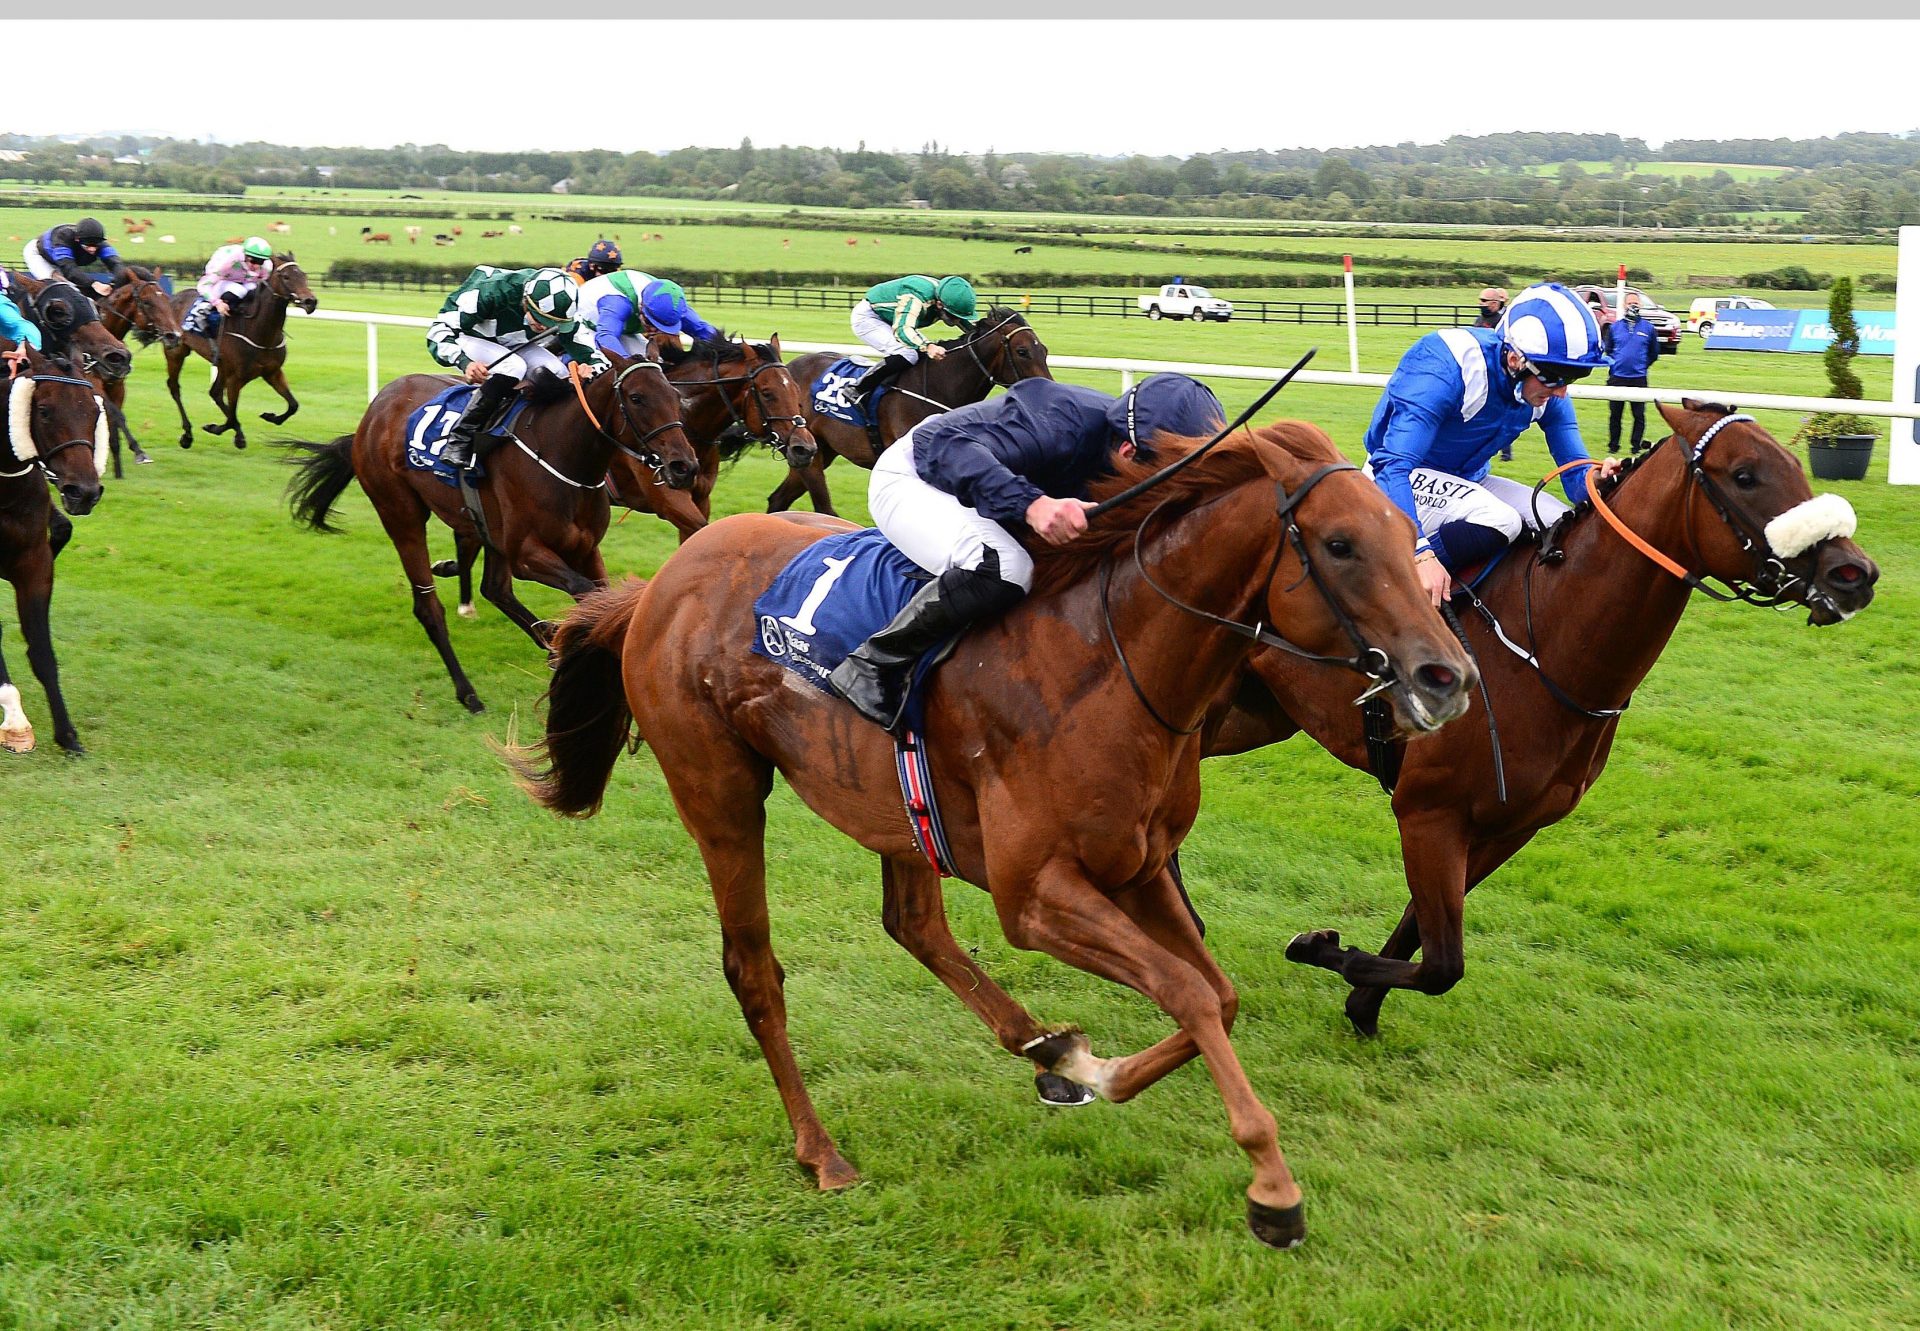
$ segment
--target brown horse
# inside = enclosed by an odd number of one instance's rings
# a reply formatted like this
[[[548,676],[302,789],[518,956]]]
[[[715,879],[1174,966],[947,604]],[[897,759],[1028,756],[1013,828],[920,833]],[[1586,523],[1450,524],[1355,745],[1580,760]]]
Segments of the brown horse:
[[[179,320],[172,303],[152,272],[129,264],[110,294],[97,300],[102,326],[113,336],[124,341],[130,333],[142,346],[159,341],[164,349],[174,348],[182,337]],[[153,461],[140,445],[123,413],[126,391],[124,378],[106,380],[105,397],[114,410],[108,414],[112,429],[112,475],[117,479],[122,476],[121,440],[123,435],[138,464]]]
[[[486,477],[476,488],[485,525],[476,523],[460,491],[407,462],[405,432],[408,415],[457,380],[447,375],[414,374],[392,381],[370,404],[356,432],[323,445],[300,443],[288,446],[307,454],[288,490],[295,519],[315,531],[333,531],[327,517],[338,496],[357,478],[398,551],[412,590],[414,612],[444,661],[459,700],[473,713],[484,707],[453,653],[427,547],[426,522],[435,515],[455,532],[457,546],[485,546],[481,588],[487,599],[545,648],[550,627],[531,613],[514,595],[515,578],[535,580],[579,598],[608,581],[599,546],[610,519],[605,478],[615,451],[631,451],[671,485],[684,490],[696,474],[695,455],[680,423],[684,403],[656,361],[622,360],[584,385],[580,395],[530,405],[514,426],[513,439],[486,458]]]
[[[71,522],[57,519],[49,496],[49,482],[59,490],[62,508],[76,517],[92,511],[103,493],[100,473],[107,447],[107,422],[93,383],[77,375],[71,363],[30,351],[26,368],[8,387],[8,447],[0,452],[0,575],[13,585],[20,630],[26,642],[29,665],[45,691],[57,745],[72,755],[84,752],[61,692],[50,630],[50,611],[55,559],[72,532]],[[34,747],[33,730],[22,709],[19,695],[0,657],[0,748],[21,753]],[[14,345],[0,338],[0,348],[11,351]]]
[[[796,1155],[825,1189],[858,1180],[815,1113],[787,1038],[781,970],[768,942],[763,809],[776,768],[811,808],[882,858],[886,929],[992,1028],[1003,1047],[1122,1102],[1200,1054],[1228,1108],[1232,1136],[1254,1161],[1248,1220],[1263,1241],[1289,1247],[1304,1233],[1300,1193],[1279,1150],[1274,1119],[1257,1099],[1228,1038],[1239,999],[1206,948],[1165,865],[1198,812],[1198,727],[1216,690],[1243,665],[1259,620],[1313,654],[1352,650],[1390,693],[1405,724],[1424,730],[1464,711],[1474,670],[1415,580],[1410,524],[1313,427],[1291,424],[1232,438],[1156,488],[1099,518],[1073,546],[1042,549],[1032,600],[963,638],[927,695],[934,775],[959,876],[989,890],[1008,941],[1141,991],[1177,1022],[1179,1032],[1129,1059],[1095,1059],[1084,1035],[1040,1023],[997,987],[947,931],[939,876],[916,850],[900,802],[890,737],[743,644],[755,598],[787,561],[842,524],[810,515],[735,515],[682,545],[650,583],[632,582],[586,599],[557,634],[541,771],[523,754],[516,764],[533,797],[551,809],[576,816],[596,810],[630,729],[654,749],[682,819],[703,854],[721,918],[725,973],[768,1062],[796,1136]],[[1128,461],[1095,491],[1110,496],[1151,469]],[[1194,445],[1162,438],[1158,450],[1176,456]]]
[[[247,441],[237,415],[238,398],[246,384],[257,378],[265,380],[287,405],[284,413],[261,413],[261,420],[283,425],[299,408],[284,375],[287,343],[285,324],[289,304],[297,304],[310,315],[318,303],[291,251],[273,259],[273,268],[259,286],[231,306],[221,322],[217,347],[202,334],[188,333],[166,351],[169,390],[180,413],[183,431],[180,441],[182,448],[192,447],[193,429],[181,398],[179,378],[190,352],[214,363],[216,372],[208,394],[224,413],[224,422],[203,427],[211,436],[233,432],[235,448],[244,450]],[[184,317],[198,296],[192,287],[171,296],[177,319]]]
[[[795,359],[790,373],[801,386],[808,427],[820,444],[817,458],[807,467],[794,466],[769,497],[768,512],[786,511],[803,492],[810,496],[815,512],[836,515],[823,474],[836,455],[871,470],[878,454],[914,425],[935,414],[985,399],[996,384],[1004,387],[1024,378],[1051,378],[1046,346],[1018,311],[991,306],[966,336],[941,345],[946,355],[940,361],[924,355],[893,382],[893,390],[884,395],[879,406],[879,451],[865,429],[813,411],[810,387],[838,357],[837,353],[814,353]]]
[[[1588,505],[1582,505],[1539,545],[1510,552],[1477,589],[1478,606],[1463,611],[1500,737],[1497,761],[1488,725],[1473,721],[1407,742],[1392,797],[1412,902],[1379,955],[1342,945],[1333,929],[1303,933],[1286,949],[1289,959],[1337,971],[1352,985],[1345,1012],[1362,1034],[1376,1034],[1381,1003],[1393,987],[1443,994],[1463,976],[1463,898],[1543,830],[1570,813],[1604,770],[1621,713],[1673,634],[1693,587],[1634,548]],[[1813,497],[1799,461],[1749,418],[1689,403],[1687,410],[1660,407],[1675,435],[1628,466],[1602,499],[1629,530],[1695,575],[1725,581],[1758,605],[1793,601],[1808,607],[1812,624],[1834,624],[1869,604],[1879,570],[1851,539],[1825,535],[1788,555],[1780,551],[1771,522]],[[1306,731],[1336,757],[1363,772],[1370,768],[1365,730],[1341,674],[1268,650],[1252,656],[1246,676],[1227,687],[1209,715],[1204,737],[1208,755],[1238,753]],[[1501,642],[1487,616],[1539,663],[1537,668]]]
[[[19,292],[21,312],[42,331],[44,354],[71,361],[78,372],[101,382],[125,378],[132,369],[132,352],[106,325],[92,296],[64,278],[42,280],[21,274],[9,274],[9,284]]]

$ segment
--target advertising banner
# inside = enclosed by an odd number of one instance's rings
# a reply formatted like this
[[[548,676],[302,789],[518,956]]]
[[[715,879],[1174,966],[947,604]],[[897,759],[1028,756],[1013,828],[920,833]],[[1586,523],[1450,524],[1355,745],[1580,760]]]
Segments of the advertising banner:
[[[1822,352],[1833,341],[1825,310],[1732,310],[1722,312],[1704,342],[1707,350]],[[1855,311],[1855,318],[1860,338],[1860,354],[1893,356],[1895,345],[1895,314],[1887,311]]]

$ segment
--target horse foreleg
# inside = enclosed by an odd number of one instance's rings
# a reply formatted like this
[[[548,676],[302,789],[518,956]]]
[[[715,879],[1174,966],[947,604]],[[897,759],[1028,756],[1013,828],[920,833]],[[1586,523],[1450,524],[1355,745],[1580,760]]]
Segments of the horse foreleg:
[[[0,653],[0,749],[17,753],[30,752],[36,745],[32,726],[24,711],[18,689],[12,682],[5,663],[4,655]]]
[[[473,618],[476,613],[473,601],[473,586],[472,569],[481,549],[481,542],[477,534],[467,535],[456,533],[456,554],[459,598],[457,612],[461,617]]]
[[[1147,996],[1171,1017],[1205,1060],[1227,1111],[1232,1137],[1248,1156],[1255,1174],[1248,1190],[1248,1222],[1261,1241],[1288,1248],[1305,1236],[1301,1193],[1278,1146],[1276,1120],[1255,1094],[1228,1036],[1224,998],[1206,969],[1164,945],[1073,866],[1056,859],[1029,876],[1014,865],[989,865],[996,907],[1009,941],[1018,947],[1043,951],[1077,968],[1127,986]],[[1047,1043],[1059,1049],[1051,1069],[1109,1096],[1129,1060],[1097,1060],[1087,1052],[1085,1036],[1053,1036]],[[1192,957],[1206,953],[1167,875],[1161,874],[1135,909],[1154,922],[1156,932],[1176,919],[1184,921],[1192,941],[1176,944]],[[1160,898],[1173,902],[1170,912]]]
[[[74,527],[72,520],[58,508],[54,508],[49,519],[49,552],[52,558],[56,559],[72,538]]]
[[[180,376],[188,354],[183,348],[177,355],[170,351],[167,358],[168,372],[168,389],[179,413],[182,427],[182,434],[179,441],[181,448],[191,448],[194,438],[193,427],[183,402],[180,385]]]
[[[60,688],[58,668],[51,640],[50,623],[50,606],[53,583],[53,557],[48,547],[42,547],[21,559],[15,569],[15,597],[22,635],[25,640],[29,665],[46,695],[56,743],[70,754],[80,755],[85,752],[70,717]]]
[[[860,1175],[841,1155],[813,1106],[788,1037],[783,971],[771,946],[765,877],[765,802],[772,785],[772,764],[750,750],[712,716],[683,717],[682,738],[693,741],[691,753],[662,755],[662,765],[682,820],[695,839],[707,869],[722,932],[724,974],[770,1070],[793,1131],[795,1155],[825,1191],[857,1184]]]
[[[221,408],[225,417],[225,424],[218,428],[207,426],[209,433],[222,434],[231,431],[236,450],[244,450],[247,445],[243,427],[238,416],[238,402],[246,381],[239,375],[229,375],[223,367],[217,372],[214,384],[210,388],[209,393]]]
[[[1470,850],[1465,892],[1469,893],[1531,840],[1531,832],[1502,840],[1475,843]],[[1346,1014],[1358,1033],[1369,1036],[1377,1034],[1379,1011],[1390,989],[1380,986],[1364,985],[1355,987],[1346,1000]],[[1410,904],[1380,952],[1382,957],[1405,961],[1422,947],[1421,927],[1414,907]]]
[[[277,367],[262,376],[265,382],[282,398],[286,405],[286,410],[280,414],[262,412],[259,418],[275,425],[283,424],[295,414],[299,408],[299,404],[287,383],[283,367]]]
[[[114,476],[117,480],[122,477],[121,458],[121,441],[123,437],[137,464],[150,464],[153,460],[143,449],[131,428],[130,422],[125,413],[126,385],[125,380],[110,380],[106,386],[105,398],[109,406]]]

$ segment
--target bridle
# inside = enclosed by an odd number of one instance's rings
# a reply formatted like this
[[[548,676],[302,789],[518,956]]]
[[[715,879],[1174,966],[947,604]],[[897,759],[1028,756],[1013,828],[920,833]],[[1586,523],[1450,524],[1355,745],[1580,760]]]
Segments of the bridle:
[[[35,453],[25,466],[15,471],[0,471],[0,479],[12,479],[27,475],[37,466],[52,483],[58,484],[58,479],[47,464],[65,450],[79,446],[98,451],[103,445],[98,437],[99,417],[104,414],[101,399],[90,381],[76,376],[29,373],[7,381],[9,398],[14,388],[24,381],[36,385],[43,383],[77,386],[85,389],[94,400],[96,408],[96,438],[74,438],[44,450],[35,442]],[[9,454],[15,455],[11,436],[15,424],[9,408]]]
[[[28,296],[28,309],[36,325],[51,338],[56,332],[49,323],[45,301],[49,294],[63,288],[73,294],[70,300],[63,300],[63,304],[74,311],[74,322],[56,331],[61,345],[57,354],[70,354],[77,359],[83,372],[92,374],[100,362],[88,349],[73,346],[73,335],[88,325],[101,322],[98,308],[91,297],[72,282],[60,278],[45,280],[38,291]]]
[[[805,427],[805,417],[797,414],[775,414],[765,390],[757,381],[762,374],[775,371],[785,373],[787,367],[778,360],[761,362],[742,375],[721,376],[719,353],[714,350],[710,362],[714,378],[703,379],[669,380],[678,387],[723,387],[744,382],[753,411],[759,416],[761,424],[757,430],[749,425],[747,418],[735,405],[732,395],[724,391],[716,394],[729,413],[730,423],[722,432],[722,437],[731,437],[765,443],[784,457],[795,433]],[[787,428],[784,437],[780,431],[783,425]]]
[[[570,373],[580,405],[597,432],[618,451],[652,470],[656,484],[667,484],[664,474],[667,464],[663,456],[651,446],[651,441],[660,435],[676,429],[684,430],[683,422],[677,417],[649,430],[643,430],[633,418],[626,394],[621,391],[627,378],[638,371],[650,369],[660,374],[670,393],[677,395],[677,390],[658,362],[647,358],[635,358],[613,373],[613,395],[620,411],[620,421],[637,439],[631,447],[603,426],[587,400],[578,364],[570,366]]]
[[[1148,526],[1173,500],[1166,500],[1142,517],[1133,539],[1133,561],[1143,582],[1170,605],[1219,628],[1314,663],[1344,667],[1366,676],[1372,682],[1354,701],[1359,704],[1395,686],[1399,682],[1389,654],[1369,643],[1313,563],[1295,511],[1318,482],[1337,472],[1360,470],[1353,463],[1326,463],[1308,475],[1292,493],[1276,479],[1277,508],[1282,531],[1261,587],[1271,585],[1283,553],[1291,545],[1301,562],[1303,571],[1287,592],[1310,578],[1356,651],[1350,658],[1314,653],[1276,634],[1262,621],[1249,624],[1229,619],[1186,603],[1151,578],[1142,559]],[[1167,720],[1147,697],[1132,670],[1114,624],[1110,598],[1112,560],[1110,556],[1101,563],[1100,594],[1104,628],[1127,680],[1143,706],[1162,727],[1178,735],[1193,735],[1204,722],[1204,716],[1191,727],[1180,727]]]
[[[1009,370],[1009,378],[1001,379],[979,354],[978,343],[1022,318],[1018,312],[1009,312],[997,322],[984,328],[976,327],[961,343],[980,372],[990,383],[1009,387],[1021,377]],[[1037,331],[1022,322],[1003,336],[995,360],[1012,354],[1014,337],[1023,332],[1033,337],[1036,345],[1040,345]]]

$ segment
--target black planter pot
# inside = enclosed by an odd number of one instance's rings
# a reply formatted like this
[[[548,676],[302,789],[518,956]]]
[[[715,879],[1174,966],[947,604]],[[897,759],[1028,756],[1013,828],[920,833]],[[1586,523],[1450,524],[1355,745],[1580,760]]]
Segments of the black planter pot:
[[[1876,434],[1861,434],[1808,439],[1809,462],[1813,478],[1829,480],[1859,480],[1865,478],[1870,466]]]

